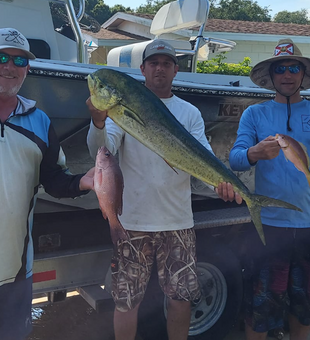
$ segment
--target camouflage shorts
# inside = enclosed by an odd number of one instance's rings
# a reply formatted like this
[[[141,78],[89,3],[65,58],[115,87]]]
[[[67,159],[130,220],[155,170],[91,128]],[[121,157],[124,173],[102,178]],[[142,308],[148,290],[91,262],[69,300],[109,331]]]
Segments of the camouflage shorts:
[[[130,237],[130,241],[119,242],[116,249],[111,263],[112,275],[112,295],[118,310],[123,311],[127,311],[134,308],[142,301],[151,273],[154,259],[156,259],[159,281],[161,288],[166,296],[172,299],[191,301],[200,298],[200,291],[196,273],[196,258],[195,233],[193,229],[185,229],[176,231],[148,232],[128,231]]]

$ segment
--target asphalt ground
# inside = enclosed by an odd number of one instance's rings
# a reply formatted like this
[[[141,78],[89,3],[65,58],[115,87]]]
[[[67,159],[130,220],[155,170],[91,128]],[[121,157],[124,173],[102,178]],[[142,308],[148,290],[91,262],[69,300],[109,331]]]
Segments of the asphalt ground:
[[[90,305],[80,296],[74,292],[64,301],[52,304],[47,304],[45,299],[39,300],[34,300],[33,311],[33,331],[27,339],[28,340],[114,340],[113,323],[113,309],[99,314],[89,306]],[[245,336],[241,320],[240,324],[236,325],[223,340],[245,340]],[[283,338],[278,340],[289,340],[289,334],[285,334]],[[142,338],[138,334],[135,340],[147,340]],[[268,337],[268,340],[273,340],[278,339],[275,337]],[[208,340],[217,340],[215,339],[205,339]]]

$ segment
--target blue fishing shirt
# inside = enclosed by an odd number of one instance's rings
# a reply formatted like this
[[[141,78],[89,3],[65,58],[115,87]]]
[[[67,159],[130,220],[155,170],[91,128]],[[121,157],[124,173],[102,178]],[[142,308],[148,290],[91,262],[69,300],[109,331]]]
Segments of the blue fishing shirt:
[[[259,160],[256,164],[252,165],[248,162],[247,153],[248,149],[263,140],[269,136],[274,136],[278,133],[287,135],[295,139],[306,147],[309,155],[310,149],[310,102],[306,100],[291,105],[291,111],[290,124],[292,131],[287,131],[287,120],[288,116],[287,105],[272,100],[248,107],[243,113],[240,120],[236,141],[230,153],[229,160],[232,170],[239,171],[249,170],[253,166],[255,166],[255,193],[286,201],[302,209],[303,213],[288,209],[274,207],[262,208],[261,215],[263,224],[279,227],[310,228],[310,188],[305,175],[294,166],[290,161],[286,160],[282,150],[276,158],[269,160]]]
[[[5,122],[1,122],[0,127],[0,190],[1,194],[0,215],[0,285],[28,278],[32,275],[33,260],[34,254],[32,235],[32,230],[34,214],[34,210],[40,183],[44,186],[46,192],[55,197],[74,197],[87,193],[79,190],[80,179],[82,175],[71,175],[66,172],[62,162],[61,149],[49,117],[42,111],[36,108],[34,101],[18,96],[18,105],[16,109]]]

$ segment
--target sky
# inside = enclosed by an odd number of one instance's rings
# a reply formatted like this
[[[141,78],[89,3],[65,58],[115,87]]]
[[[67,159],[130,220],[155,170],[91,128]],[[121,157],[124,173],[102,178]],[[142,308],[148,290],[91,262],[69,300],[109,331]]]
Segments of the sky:
[[[272,10],[269,14],[273,17],[277,13],[281,11],[288,10],[286,11],[292,12],[297,11],[303,9],[307,9],[310,17],[310,0],[271,0],[273,1],[267,0],[256,0],[260,7],[267,7]],[[137,9],[140,5],[144,5],[148,2],[145,0],[104,0],[104,3],[109,6],[112,7],[117,4],[121,4],[125,7],[129,7],[133,9]],[[272,2],[272,4],[269,3]]]

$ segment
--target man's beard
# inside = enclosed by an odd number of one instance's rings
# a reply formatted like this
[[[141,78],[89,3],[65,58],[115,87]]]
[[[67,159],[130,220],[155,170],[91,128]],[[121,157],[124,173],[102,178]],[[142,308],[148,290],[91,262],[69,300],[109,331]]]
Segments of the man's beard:
[[[18,85],[16,85],[12,87],[11,86],[8,90],[6,87],[0,85],[0,95],[5,95],[9,97],[15,96],[18,92],[20,89],[22,84]]]
[[[4,96],[11,97],[15,96],[19,91],[25,79],[26,75],[27,74],[25,74],[21,82],[12,87],[5,86],[1,86],[0,84],[0,96]]]

